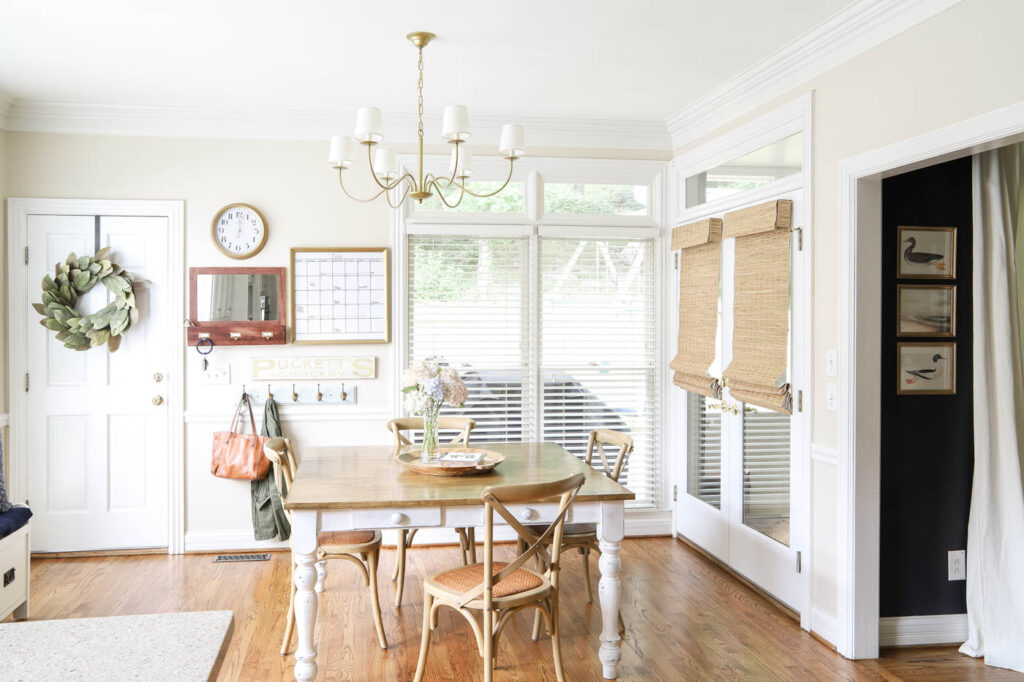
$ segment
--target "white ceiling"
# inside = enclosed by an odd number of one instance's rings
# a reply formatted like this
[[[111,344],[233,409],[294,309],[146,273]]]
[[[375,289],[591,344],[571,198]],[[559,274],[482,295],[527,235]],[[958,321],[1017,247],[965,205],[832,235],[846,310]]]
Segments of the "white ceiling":
[[[141,0],[0,0],[0,90],[18,99],[101,104],[202,106],[265,109],[335,110],[370,104],[395,112],[415,111],[416,52],[403,36],[410,30],[431,30],[439,38],[425,50],[425,96],[427,111],[456,103],[469,105],[471,113],[660,121],[848,5],[852,0],[521,0],[507,2],[451,0],[444,2],[317,0],[177,0],[159,3]]]

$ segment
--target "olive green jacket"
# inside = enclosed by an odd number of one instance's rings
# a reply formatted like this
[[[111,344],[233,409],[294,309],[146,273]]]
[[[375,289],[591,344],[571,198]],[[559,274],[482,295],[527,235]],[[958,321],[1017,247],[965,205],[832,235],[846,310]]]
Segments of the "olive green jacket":
[[[273,474],[259,480],[251,481],[252,513],[255,540],[269,540],[279,536],[281,540],[289,540],[291,529],[289,521],[285,513]],[[264,420],[261,435],[269,437],[283,437],[277,405],[273,399],[268,397],[265,406]],[[283,492],[287,496],[287,489]]]

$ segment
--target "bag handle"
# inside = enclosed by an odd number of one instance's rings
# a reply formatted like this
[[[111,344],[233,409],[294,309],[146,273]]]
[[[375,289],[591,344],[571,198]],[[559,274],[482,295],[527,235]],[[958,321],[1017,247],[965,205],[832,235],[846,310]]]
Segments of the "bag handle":
[[[253,435],[257,435],[255,421],[250,401],[249,402],[247,394],[243,394],[236,408],[233,419],[229,428],[229,433],[239,433],[236,431],[238,424],[239,418],[241,414],[243,403],[248,409]]]

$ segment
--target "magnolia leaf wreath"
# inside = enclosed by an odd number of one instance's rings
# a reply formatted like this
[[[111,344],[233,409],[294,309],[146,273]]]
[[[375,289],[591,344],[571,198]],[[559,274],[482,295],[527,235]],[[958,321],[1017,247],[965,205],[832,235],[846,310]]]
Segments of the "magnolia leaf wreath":
[[[34,309],[44,317],[39,323],[57,333],[56,338],[68,348],[81,351],[106,343],[111,353],[120,347],[121,338],[140,317],[132,284],[140,280],[109,259],[110,247],[105,247],[92,256],[81,256],[71,253],[64,262],[56,265],[54,278],[46,275],[42,281],[42,303],[33,303]],[[75,308],[78,297],[89,292],[99,281],[115,296],[113,301],[95,313],[82,315]]]

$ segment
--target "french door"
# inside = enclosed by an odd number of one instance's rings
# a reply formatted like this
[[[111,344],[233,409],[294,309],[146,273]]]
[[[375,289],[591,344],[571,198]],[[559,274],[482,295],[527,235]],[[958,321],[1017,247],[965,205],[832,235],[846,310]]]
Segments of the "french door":
[[[787,605],[799,611],[801,602],[799,552],[803,508],[798,492],[799,457],[794,456],[793,421],[802,417],[783,414],[734,400],[726,386],[722,400],[709,399],[694,393],[686,393],[686,463],[677,482],[678,500],[676,508],[678,532]],[[731,361],[735,260],[735,238],[722,241],[720,292],[715,362],[709,374],[719,377]],[[794,203],[793,215],[800,215],[801,191],[778,195],[770,199],[791,199]],[[792,295],[790,299],[790,371],[794,366],[792,353],[794,325]]]

